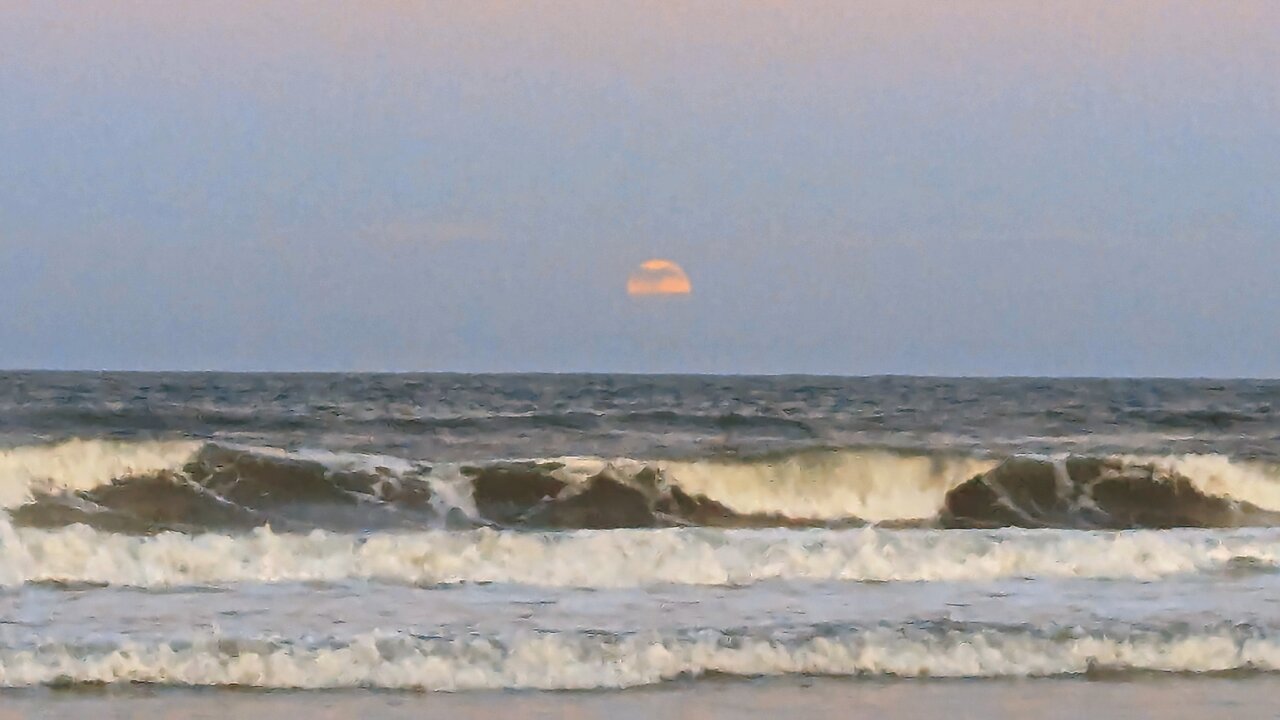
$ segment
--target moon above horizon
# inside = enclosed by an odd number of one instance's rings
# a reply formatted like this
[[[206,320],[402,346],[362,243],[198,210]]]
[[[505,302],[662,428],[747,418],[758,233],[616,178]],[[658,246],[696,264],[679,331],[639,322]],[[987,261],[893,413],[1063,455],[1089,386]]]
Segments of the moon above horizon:
[[[627,294],[634,297],[651,296],[688,295],[692,292],[691,281],[683,269],[674,261],[655,258],[644,262],[630,274],[627,284]]]

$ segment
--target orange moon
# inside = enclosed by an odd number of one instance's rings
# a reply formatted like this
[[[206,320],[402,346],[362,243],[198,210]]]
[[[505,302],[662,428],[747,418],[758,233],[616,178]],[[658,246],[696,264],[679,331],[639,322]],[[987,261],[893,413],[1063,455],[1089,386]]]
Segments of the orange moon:
[[[681,267],[673,261],[662,259],[650,259],[641,264],[628,278],[627,287],[628,296],[688,295],[693,291],[689,277]]]

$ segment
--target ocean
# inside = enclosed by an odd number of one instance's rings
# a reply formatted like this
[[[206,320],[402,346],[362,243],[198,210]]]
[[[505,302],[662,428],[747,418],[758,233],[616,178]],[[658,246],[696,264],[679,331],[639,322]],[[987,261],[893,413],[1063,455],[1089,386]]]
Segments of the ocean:
[[[981,717],[1078,712],[1169,718],[1267,709],[1280,677],[1280,400],[1278,381],[527,375],[222,374],[5,372],[0,384],[0,718],[78,716],[93,708],[119,718],[306,711],[320,717],[598,717],[751,715]]]

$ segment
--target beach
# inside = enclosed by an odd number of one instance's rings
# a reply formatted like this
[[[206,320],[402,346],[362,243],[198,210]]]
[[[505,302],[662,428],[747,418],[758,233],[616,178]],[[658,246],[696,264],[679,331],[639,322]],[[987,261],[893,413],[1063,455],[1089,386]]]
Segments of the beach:
[[[866,682],[816,678],[803,680],[731,681],[681,685],[616,693],[598,692],[555,693],[513,692],[432,695],[342,691],[318,694],[127,689],[122,691],[38,691],[2,695],[1,720],[38,720],[92,716],[119,720],[181,718],[194,720],[300,714],[319,720],[344,720],[348,718],[481,720],[498,716],[517,720],[614,718],[624,720],[658,717],[711,720],[749,717],[970,719],[1039,717],[1048,720],[1073,720],[1080,717],[1156,718],[1182,720],[1230,715],[1257,718],[1277,716],[1276,681],[1270,678],[1166,678],[1116,682],[1045,680],[986,683],[968,681]]]

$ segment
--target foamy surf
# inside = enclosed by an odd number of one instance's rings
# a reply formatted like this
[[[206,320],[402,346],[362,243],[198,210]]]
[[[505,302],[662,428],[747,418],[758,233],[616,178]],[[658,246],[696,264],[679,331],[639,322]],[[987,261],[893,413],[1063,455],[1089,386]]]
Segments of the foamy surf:
[[[588,690],[628,688],[711,674],[741,677],[804,675],[851,677],[1011,678],[1134,673],[1276,672],[1280,667],[1280,639],[1270,629],[1228,626],[1204,629],[1111,627],[1094,630],[1059,628],[970,627],[936,623],[905,627],[834,628],[814,627],[744,630],[703,629],[625,634],[594,633],[520,633],[505,637],[425,636],[407,633],[367,634],[348,639],[236,638],[207,635],[166,642],[33,643],[0,649],[0,686],[141,683],[169,686],[226,686],[271,689],[379,688],[392,690],[455,691],[490,689]]]
[[[98,584],[150,588],[251,583],[372,581],[421,586],[492,582],[563,587],[639,587],[664,584],[736,586],[771,580],[879,582],[986,581],[1004,578],[1095,578],[1141,580],[1242,568],[1269,571],[1280,562],[1280,530],[1087,532],[1067,531],[804,530],[714,530],[701,528],[540,533],[487,530],[356,535],[330,533],[278,534],[262,528],[244,535],[185,535],[172,532],[145,538],[100,532],[81,526],[54,531],[17,529],[0,522],[0,586],[14,587],[30,583]]]
[[[841,526],[876,523],[966,527],[1142,528],[1280,526],[1280,468],[1216,455],[1147,456],[972,456],[951,452],[911,453],[882,449],[810,450],[760,458],[668,460],[570,457],[442,463],[315,449],[286,450],[189,441],[124,443],[99,440],[77,440],[57,445],[21,447],[0,451],[0,503],[19,525],[52,528],[78,523],[122,533],[241,531],[266,525],[282,531],[410,530],[431,527],[499,526],[532,529],[592,529],[688,526],[749,527]]]
[[[382,376],[21,374],[0,386],[5,423],[0,454],[0,688],[143,683],[167,687],[470,689],[613,689],[714,676],[952,677],[989,678],[1271,672],[1279,668],[1280,460],[1273,448],[1280,416],[1270,410],[1280,384],[896,379]]]
[[[23,446],[0,450],[0,507],[12,508],[31,501],[35,495],[43,493],[70,493],[90,490],[119,480],[169,472],[179,472],[205,444],[196,441],[150,442],[121,442],[105,440],[77,439],[58,444]]]
[[[660,465],[676,484],[691,494],[706,496],[740,513],[828,521],[854,518],[870,522],[922,520],[934,517],[945,502],[947,491],[998,466],[998,461],[954,454],[920,455],[873,450],[807,452],[753,461],[712,461],[666,462]]]

